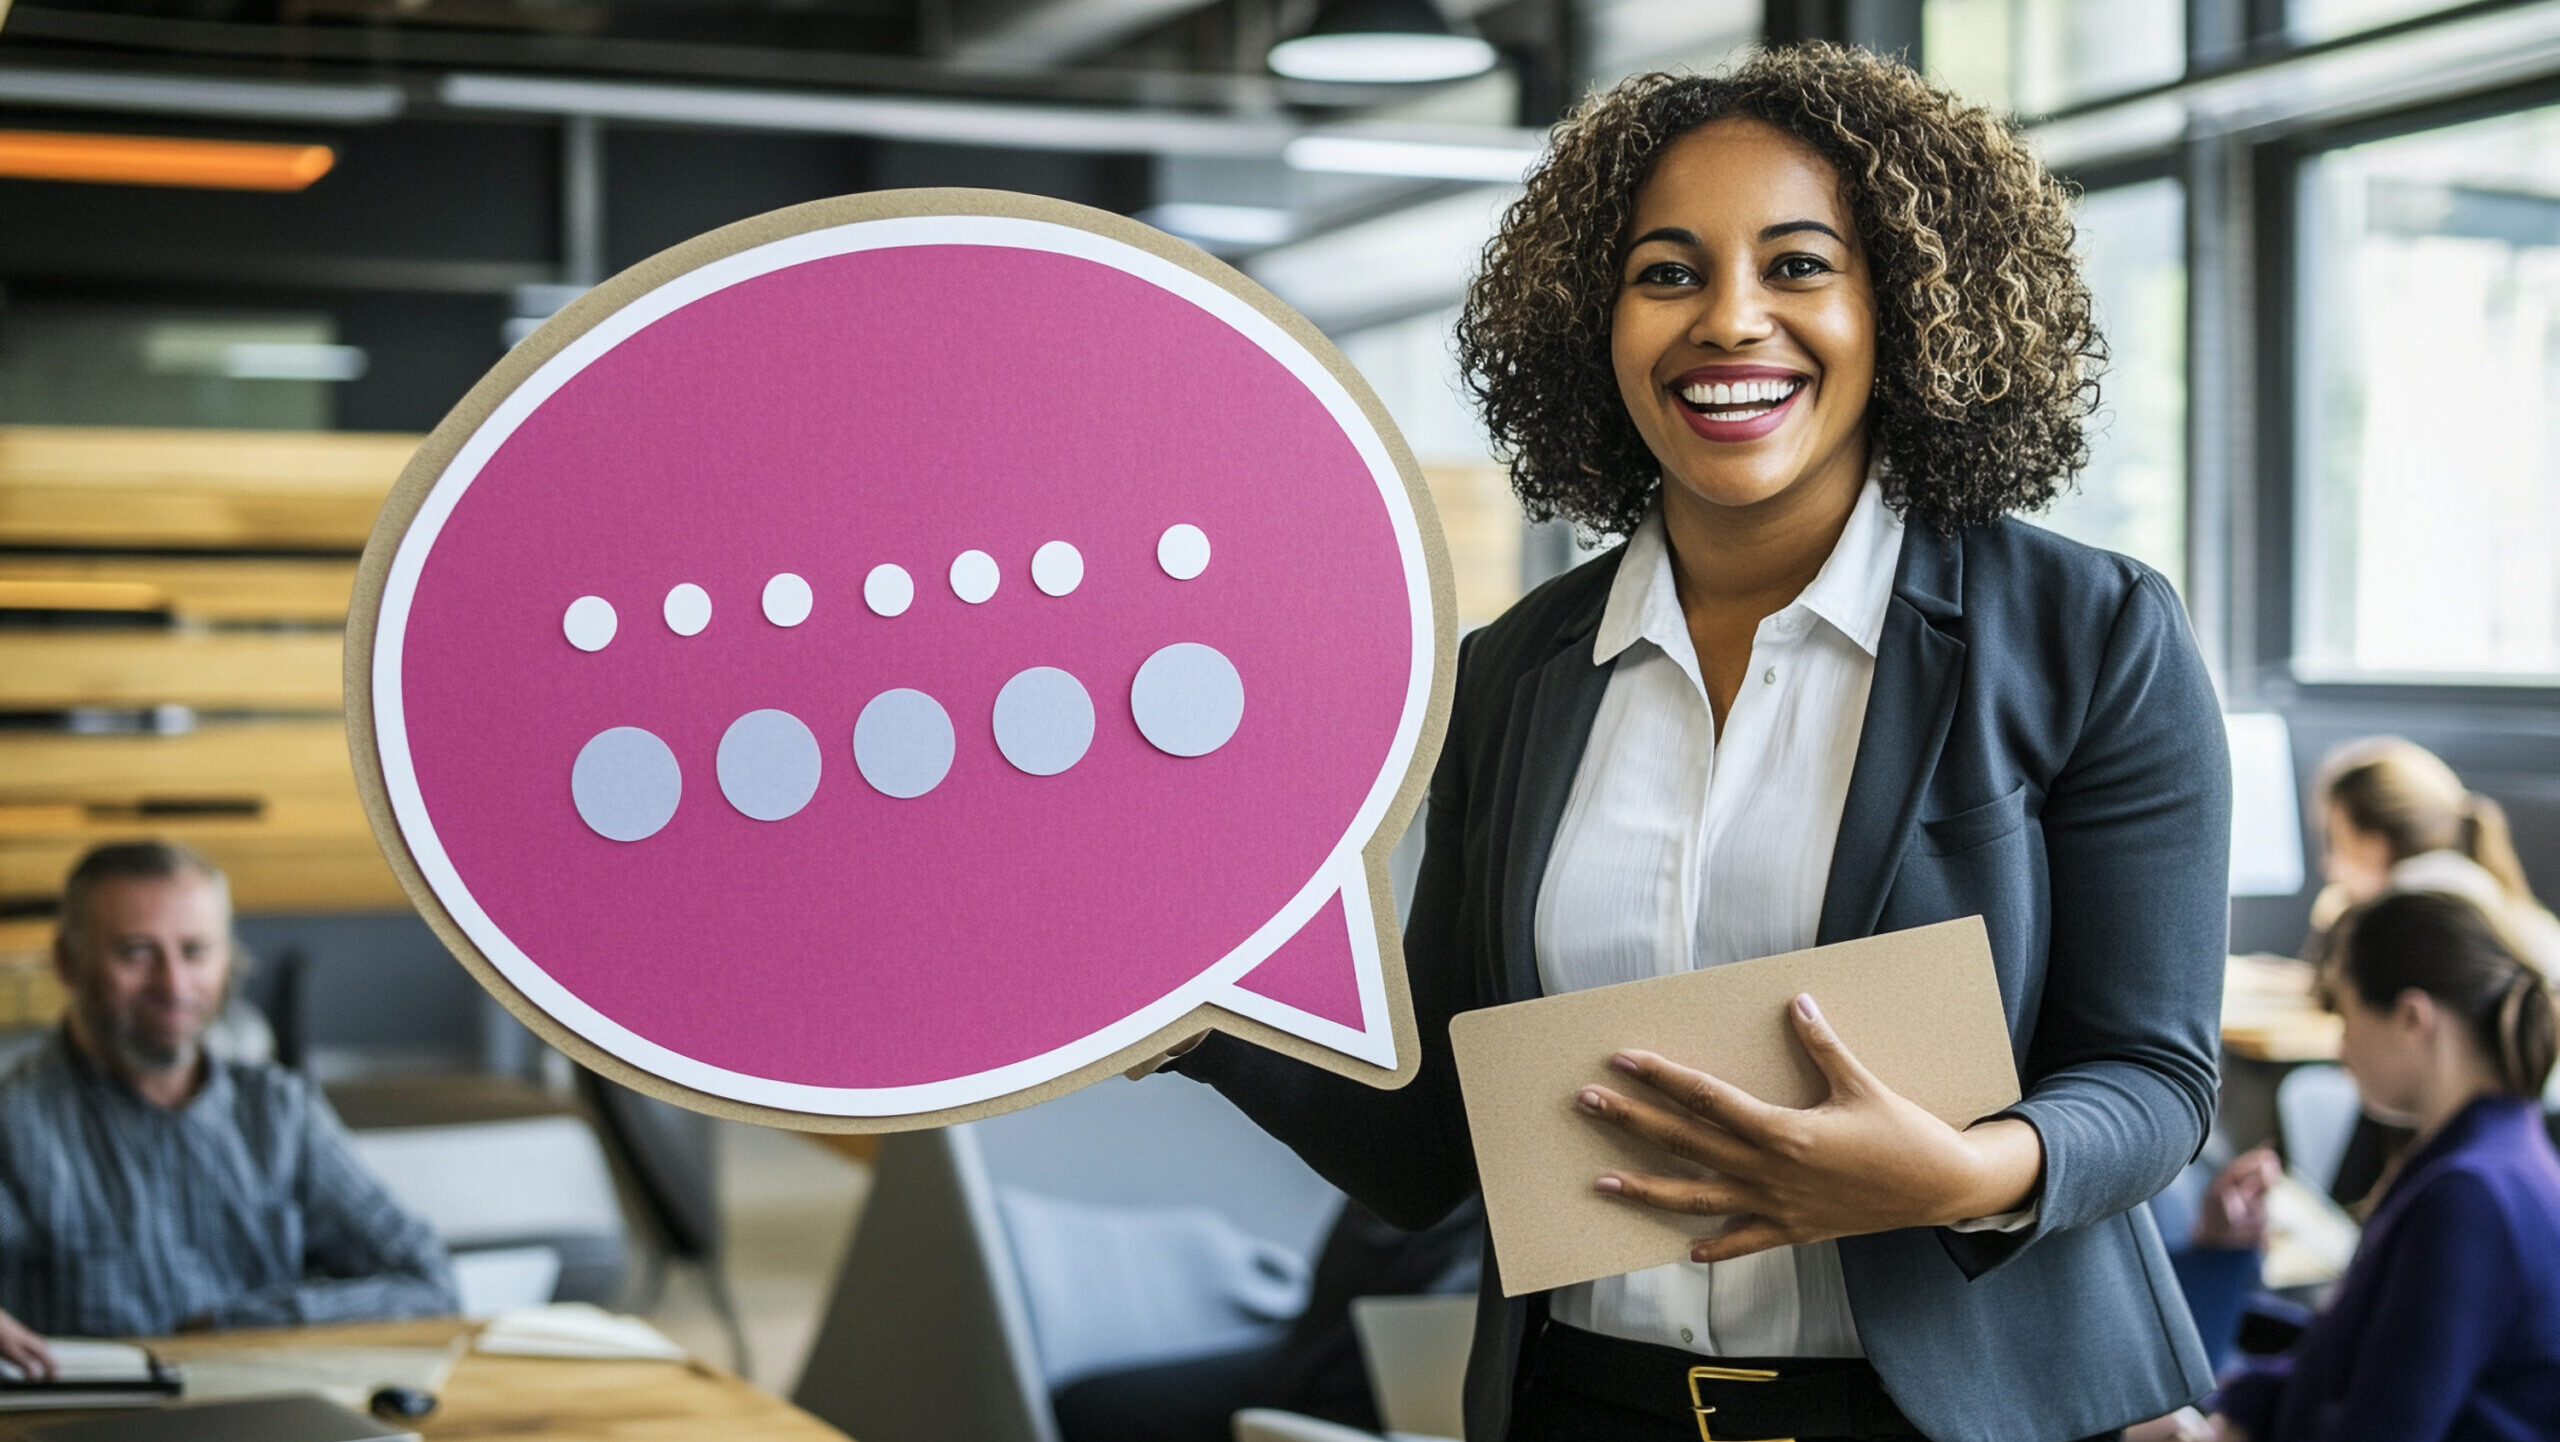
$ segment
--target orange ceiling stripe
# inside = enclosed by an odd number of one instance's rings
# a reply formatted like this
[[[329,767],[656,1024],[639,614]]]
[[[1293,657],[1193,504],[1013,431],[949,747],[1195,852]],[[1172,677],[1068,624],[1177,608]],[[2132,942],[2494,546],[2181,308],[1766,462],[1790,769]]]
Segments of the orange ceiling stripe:
[[[333,149],[324,145],[259,143],[41,131],[0,130],[0,177],[83,182],[299,192],[330,171],[336,159]]]

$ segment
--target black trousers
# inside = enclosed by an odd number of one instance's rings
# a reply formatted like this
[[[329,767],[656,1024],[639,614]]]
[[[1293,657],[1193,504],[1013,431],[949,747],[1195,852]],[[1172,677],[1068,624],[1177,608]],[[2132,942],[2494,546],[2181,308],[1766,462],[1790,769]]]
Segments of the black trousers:
[[[1924,1436],[1893,1404],[1865,1359],[1709,1358],[1677,1349],[1621,1340],[1551,1323],[1532,1341],[1527,1372],[1506,1442],[1745,1442],[1923,1442]],[[1710,1368],[1749,1373],[1749,1378],[1693,1378]],[[2110,1432],[2084,1442],[2121,1442],[2121,1432]]]
[[[1533,1384],[1516,1410],[1507,1442],[1700,1442],[1696,1419],[1675,1422],[1655,1413],[1632,1410],[1556,1388],[1539,1388]],[[1882,1439],[1873,1437],[1829,1438],[1807,1436],[1795,1442],[1908,1442],[1907,1438]],[[2123,1432],[2115,1431],[2088,1438],[2085,1442],[2122,1442]],[[1710,1429],[1710,1434],[1721,1441],[1725,1434]]]

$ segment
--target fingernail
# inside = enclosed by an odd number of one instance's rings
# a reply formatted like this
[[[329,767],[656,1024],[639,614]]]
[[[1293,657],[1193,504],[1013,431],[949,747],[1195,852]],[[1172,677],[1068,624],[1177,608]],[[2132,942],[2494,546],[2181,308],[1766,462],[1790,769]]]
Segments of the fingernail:
[[[1616,1070],[1632,1074],[1638,1070],[1638,1064],[1632,1056],[1626,1053],[1618,1053],[1612,1057],[1610,1064]]]
[[[1594,1185],[1595,1191],[1606,1194],[1618,1194],[1623,1192],[1624,1184],[1620,1178],[1610,1175],[1603,1175],[1596,1179]]]
[[[1818,1022],[1823,1018],[1810,994],[1800,993],[1795,999],[1795,1006],[1799,1014],[1807,1020]]]
[[[1603,1104],[1600,1093],[1595,1089],[1586,1089],[1578,1093],[1577,1101],[1581,1108],[1590,1112],[1597,1113],[1601,1111]]]

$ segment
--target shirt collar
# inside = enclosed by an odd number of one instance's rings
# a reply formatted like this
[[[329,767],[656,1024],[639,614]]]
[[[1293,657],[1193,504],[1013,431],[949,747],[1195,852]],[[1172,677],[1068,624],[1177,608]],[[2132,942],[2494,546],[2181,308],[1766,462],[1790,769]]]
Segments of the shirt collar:
[[[1905,523],[1883,500],[1877,466],[1872,464],[1845,527],[1819,574],[1780,615],[1800,608],[1830,625],[1871,657],[1876,654],[1891,596]],[[1594,663],[1605,665],[1638,640],[1649,640],[1676,658],[1694,654],[1685,618],[1678,599],[1666,531],[1658,504],[1630,536],[1595,636]]]

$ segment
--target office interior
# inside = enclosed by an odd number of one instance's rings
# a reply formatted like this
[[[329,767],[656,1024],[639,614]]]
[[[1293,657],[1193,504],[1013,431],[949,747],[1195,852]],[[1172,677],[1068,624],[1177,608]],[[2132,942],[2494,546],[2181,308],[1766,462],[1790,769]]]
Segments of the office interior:
[[[587,1075],[490,999],[419,919],[372,838],[348,762],[339,654],[347,598],[377,504],[421,437],[516,343],[596,282],[714,227],[811,199],[916,186],[977,186],[1069,200],[1149,223],[1230,263],[1315,323],[1373,386],[1419,460],[1447,534],[1463,626],[1593,553],[1591,538],[1524,519],[1456,382],[1449,333],[1471,266],[1551,126],[1583,93],[1645,69],[1714,69],[1759,43],[1829,38],[1899,55],[1946,87],[2007,113],[2078,196],[2080,240],[2110,352],[2087,473],[2039,524],[2143,560],[2173,580],[2228,712],[2249,717],[2230,950],[2293,955],[2321,883],[2315,768],[2341,742],[2392,733],[2426,746],[2504,808],[2535,891],[2560,896],[2560,228],[2560,2],[2409,0],[1434,0],[1447,33],[1484,42],[1477,70],[1442,80],[1304,79],[1277,72],[1272,48],[1322,22],[1311,0],[0,0],[0,1056],[36,1046],[66,1005],[47,958],[65,870],[91,844],[137,834],[184,840],[227,868],[275,1056],[324,1087],[377,1164],[415,1188],[494,1297],[582,1299],[641,1314],[697,1355],[863,1438],[934,1424],[844,1410],[829,1383],[892,1324],[965,1292],[976,1312],[935,1335],[975,1355],[929,1380],[1006,1396],[975,1436],[1053,1437],[1038,1395],[1073,1366],[1144,1359],[1136,1326],[1110,1346],[1041,1333],[1004,1246],[1030,1201],[1209,1208],[1304,1265],[1331,1194],[1200,1087],[1116,1084],[935,1139],[810,1137],[689,1114]],[[1160,1183],[1174,1157],[1231,1156],[1238,1185]],[[2284,1056],[2234,1082],[2270,1128]],[[167,140],[244,143],[230,172]],[[1026,378],[1073,357],[1005,356]],[[84,159],[64,137],[130,141]]]

